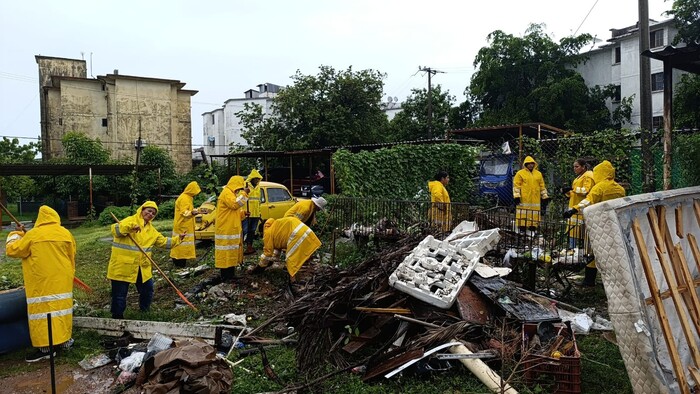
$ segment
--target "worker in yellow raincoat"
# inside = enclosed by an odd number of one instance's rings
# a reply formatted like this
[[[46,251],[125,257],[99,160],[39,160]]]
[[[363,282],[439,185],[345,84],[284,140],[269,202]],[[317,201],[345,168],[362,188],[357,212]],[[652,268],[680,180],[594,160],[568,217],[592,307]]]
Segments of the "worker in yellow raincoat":
[[[563,190],[565,196],[569,198],[569,208],[573,208],[581,202],[591,190],[595,183],[589,160],[582,158],[577,158],[573,164],[573,169],[576,176],[572,183],[572,186]],[[584,234],[581,231],[581,226],[583,223],[583,217],[581,213],[575,213],[568,221],[569,248],[574,249],[577,245],[577,241],[583,239]]]
[[[316,219],[315,215],[317,211],[325,210],[328,201],[322,197],[313,197],[309,200],[300,200],[287,210],[284,217],[295,217],[308,226],[316,225]]]
[[[181,243],[171,249],[170,256],[175,267],[185,267],[187,259],[196,259],[196,253],[194,240],[194,220],[195,216],[201,213],[206,213],[206,208],[194,209],[193,200],[201,191],[201,189],[197,182],[192,181],[188,184],[182,194],[176,199],[172,235],[174,237],[184,233],[185,237]]]
[[[156,215],[158,210],[157,204],[152,201],[147,201],[138,208],[136,213],[111,226],[111,231],[113,238],[107,278],[111,280],[112,295],[111,306],[112,318],[123,320],[129,286],[134,283],[139,295],[139,306],[141,311],[148,311],[153,300],[153,291],[152,266],[150,260],[140,251],[139,246],[151,257],[153,247],[170,248],[179,244],[186,237],[184,233],[172,238],[164,236],[153,227],[152,222]]]
[[[431,224],[434,228],[441,232],[446,232],[451,231],[451,209],[449,193],[447,191],[445,187],[449,182],[450,179],[448,173],[444,171],[440,171],[436,175],[434,180],[428,182],[428,187],[431,197],[431,206],[429,215]]]
[[[44,205],[40,207],[34,228],[26,232],[19,228],[8,235],[6,243],[6,253],[8,257],[21,258],[25,287],[30,337],[33,346],[38,349],[25,357],[28,363],[50,358],[47,314],[51,313],[52,343],[68,349],[72,343],[73,293],[72,293],[75,270],[76,243],[70,232],[61,226],[60,217],[54,209]]]
[[[248,213],[247,217],[243,220],[242,227],[243,229],[244,241],[246,248],[244,255],[254,254],[253,243],[255,239],[255,235],[261,216],[260,201],[261,193],[260,182],[262,178],[261,174],[256,169],[252,169],[246,180],[246,186],[249,190],[247,203],[245,208]]]
[[[540,210],[545,211],[549,201],[549,198],[542,174],[538,169],[537,163],[531,156],[527,156],[523,163],[523,168],[516,173],[513,180],[513,195],[516,208],[516,225],[522,233],[526,228],[533,231],[539,227],[540,219]]]
[[[231,177],[218,198],[216,211],[215,248],[215,267],[221,269],[221,278],[226,281],[235,278],[235,268],[241,264],[243,260],[242,233],[242,220],[246,215],[245,207],[248,200],[247,191],[245,188],[245,181],[243,177],[237,175]]]
[[[286,267],[291,278],[293,278],[302,266],[321,245],[320,241],[312,230],[305,224],[295,217],[285,217],[281,219],[269,219],[265,222],[263,234],[263,253],[260,257],[258,265],[251,270],[252,274],[261,272],[268,267],[279,258],[281,251],[285,251],[286,259]]]
[[[593,168],[593,176],[595,184],[587,195],[581,202],[564,213],[564,218],[569,218],[591,205],[612,199],[624,197],[626,193],[623,187],[614,181],[615,175],[615,169],[609,161],[605,160]],[[586,267],[584,273],[584,279],[581,285],[590,287],[595,286],[595,279],[597,274],[597,270],[594,259]]]

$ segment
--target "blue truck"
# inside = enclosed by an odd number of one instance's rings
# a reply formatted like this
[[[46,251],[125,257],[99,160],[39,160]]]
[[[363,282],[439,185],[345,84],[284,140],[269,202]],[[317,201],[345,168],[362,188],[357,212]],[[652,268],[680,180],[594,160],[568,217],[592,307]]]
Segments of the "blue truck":
[[[488,196],[493,198],[498,206],[513,206],[513,197],[512,193],[513,185],[513,176],[517,170],[515,162],[515,155],[511,154],[489,154],[480,158],[479,181],[479,190],[482,195]]]

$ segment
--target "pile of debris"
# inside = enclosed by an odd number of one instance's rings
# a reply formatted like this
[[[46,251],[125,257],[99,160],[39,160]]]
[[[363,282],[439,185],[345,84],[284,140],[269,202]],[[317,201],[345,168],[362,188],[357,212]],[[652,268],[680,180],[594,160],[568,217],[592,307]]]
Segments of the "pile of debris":
[[[458,360],[469,368],[486,386],[495,391],[516,392],[480,359],[495,361],[520,360],[515,369],[528,370],[525,379],[535,380],[539,371],[552,373],[539,365],[560,365],[565,361],[571,365],[566,374],[554,372],[556,384],[573,392],[580,390],[580,360],[572,326],[568,323],[562,324],[558,306],[568,309],[567,320],[581,319],[582,310],[526,290],[503,278],[511,269],[481,264],[481,257],[497,245],[499,234],[498,228],[478,232],[474,223],[464,222],[445,240],[408,236],[387,247],[379,254],[348,270],[322,266],[305,286],[306,293],[278,317],[298,333],[297,356],[298,369],[310,377],[319,375],[324,365],[329,361],[341,371],[351,370],[362,373],[365,381],[384,377],[389,378],[409,368],[435,369],[450,360]]]

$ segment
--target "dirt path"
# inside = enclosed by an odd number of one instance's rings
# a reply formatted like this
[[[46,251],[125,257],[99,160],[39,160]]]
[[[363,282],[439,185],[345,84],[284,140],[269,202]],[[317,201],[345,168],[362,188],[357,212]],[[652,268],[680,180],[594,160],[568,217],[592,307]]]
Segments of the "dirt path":
[[[113,363],[106,366],[89,371],[85,371],[78,367],[77,369],[69,365],[59,365],[56,369],[56,392],[63,394],[82,394],[86,393],[101,394],[110,394],[115,385],[116,371]],[[51,393],[51,377],[49,364],[45,363],[40,369],[33,371],[0,379],[0,391],[4,393],[20,394]],[[129,394],[139,392],[133,388],[123,392]]]

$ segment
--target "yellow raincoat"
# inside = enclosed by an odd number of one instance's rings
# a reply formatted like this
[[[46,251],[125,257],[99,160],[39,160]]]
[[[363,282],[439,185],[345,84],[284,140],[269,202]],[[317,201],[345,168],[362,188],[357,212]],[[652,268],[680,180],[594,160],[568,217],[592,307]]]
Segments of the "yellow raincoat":
[[[190,182],[186,187],[184,191],[177,199],[175,203],[175,209],[172,234],[173,238],[178,237],[179,239],[179,234],[185,233],[185,237],[177,246],[172,248],[169,256],[174,259],[192,259],[196,258],[194,238],[194,215],[192,213],[194,209],[193,202],[193,198],[201,192],[201,189],[197,182]]]
[[[438,180],[428,181],[428,188],[431,195],[431,207],[429,215],[432,226],[437,228],[444,232],[451,230],[451,211],[449,194],[441,181]]]
[[[275,260],[282,250],[286,250],[286,266],[290,276],[294,277],[301,267],[321,245],[320,241],[312,230],[298,219],[294,217],[285,217],[281,219],[269,219],[265,222],[263,234],[263,253],[260,257],[259,265],[262,267],[267,267]]]
[[[314,214],[316,209],[316,206],[310,198],[309,200],[301,200],[296,203],[285,213],[284,217],[294,217],[304,223],[313,224],[308,222]]]
[[[26,290],[28,319],[31,340],[34,347],[49,347],[47,313],[51,313],[53,344],[61,344],[71,339],[72,331],[73,294],[72,294],[75,265],[76,243],[71,233],[60,225],[60,218],[56,211],[47,206],[41,206],[34,228],[25,233],[14,231],[9,234],[6,249],[7,256],[22,259],[22,268]]]
[[[260,218],[261,216],[260,204],[261,190],[260,183],[258,182],[257,186],[253,186],[252,181],[254,179],[258,179],[262,180],[262,176],[256,169],[252,169],[246,180],[246,184],[250,191],[248,194],[248,201],[246,206],[246,210],[250,213],[249,217],[254,218]]]
[[[614,181],[615,173],[614,167],[612,165],[609,161],[606,160],[594,167],[593,176],[595,184],[590,191],[582,201],[574,207],[580,212],[585,208],[593,204],[617,198],[624,197],[626,194],[624,188]]]
[[[595,184],[592,171],[588,170],[576,178],[572,183],[572,190],[567,193],[569,197],[569,208],[574,208],[585,198]],[[569,238],[577,238],[579,239],[583,237],[581,233],[580,226],[583,222],[583,214],[580,212],[575,214],[568,220],[569,234]]]
[[[520,203],[516,208],[516,225],[519,227],[538,227],[540,220],[540,207],[541,199],[549,199],[542,174],[538,169],[537,163],[531,156],[527,156],[523,163],[523,168],[516,173],[513,180],[513,198],[520,198]],[[531,172],[524,166],[529,163],[536,164]]]
[[[153,227],[152,222],[145,224],[142,215],[142,210],[146,208],[159,209],[154,201],[147,201],[138,208],[136,213],[111,226],[111,232],[113,237],[111,253],[107,275],[108,279],[131,283],[136,283],[140,267],[143,283],[152,278],[152,266],[149,259],[141,252],[131,238],[151,257],[153,247],[170,248],[180,243],[180,237],[165,237]]]
[[[239,176],[232,176],[218,198],[216,211],[215,254],[215,267],[223,269],[239,266],[243,259],[242,220],[245,216],[245,209],[241,209],[246,206],[248,198],[245,192],[239,191],[245,187],[245,182],[243,177]]]
[[[626,193],[624,188],[614,181],[615,173],[614,168],[610,162],[606,160],[594,167],[593,172],[593,176],[595,184],[587,195],[580,203],[573,207],[580,212],[585,208],[593,204],[617,198],[625,197]],[[595,260],[587,265],[588,267],[595,268]]]

